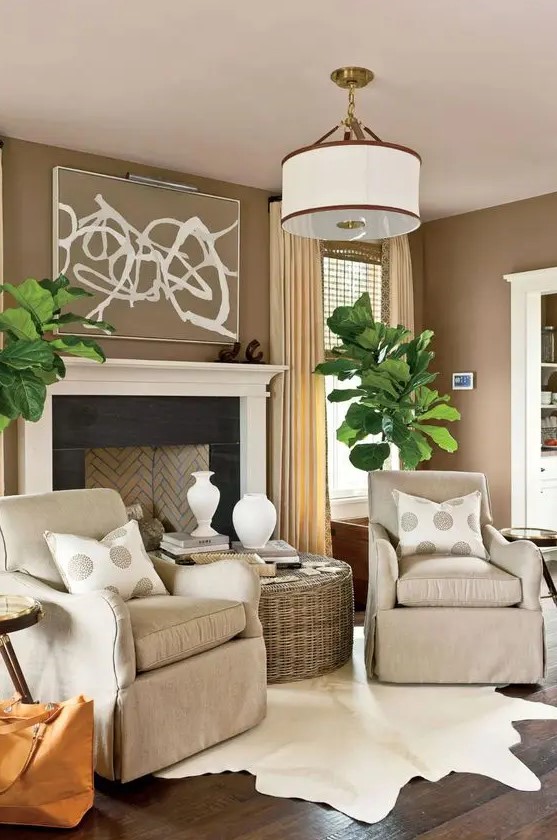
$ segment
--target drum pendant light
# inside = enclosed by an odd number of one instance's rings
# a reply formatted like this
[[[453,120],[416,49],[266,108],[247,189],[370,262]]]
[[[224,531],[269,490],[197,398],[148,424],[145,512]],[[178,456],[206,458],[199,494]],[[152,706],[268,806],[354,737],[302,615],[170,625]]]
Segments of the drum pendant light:
[[[421,158],[415,151],[404,146],[383,141],[355,117],[355,90],[369,84],[375,78],[371,70],[358,67],[343,67],[330,74],[334,83],[349,92],[348,112],[344,119],[315,143],[290,152],[282,161],[282,227],[291,234],[309,238],[342,241],[383,239],[408,233],[420,226],[419,207],[419,182]],[[330,139],[338,129],[344,130],[342,139]]]

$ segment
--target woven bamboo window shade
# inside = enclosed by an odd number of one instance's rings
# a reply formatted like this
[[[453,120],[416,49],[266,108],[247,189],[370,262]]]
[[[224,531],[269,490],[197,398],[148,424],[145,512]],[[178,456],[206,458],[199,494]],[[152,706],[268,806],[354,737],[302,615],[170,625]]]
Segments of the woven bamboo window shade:
[[[337,306],[350,306],[365,292],[369,292],[374,315],[377,320],[388,321],[388,294],[385,288],[385,278],[381,263],[381,244],[359,242],[323,242],[322,247],[323,271],[323,297],[325,322]],[[326,354],[330,351],[338,342],[325,323],[324,336]]]

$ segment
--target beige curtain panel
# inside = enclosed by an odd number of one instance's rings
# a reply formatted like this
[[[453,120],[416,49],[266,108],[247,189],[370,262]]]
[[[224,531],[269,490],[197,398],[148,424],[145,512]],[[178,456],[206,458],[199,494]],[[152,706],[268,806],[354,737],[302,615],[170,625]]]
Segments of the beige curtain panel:
[[[385,244],[388,249],[390,300],[390,323],[394,326],[401,323],[414,333],[414,300],[411,258],[408,237],[405,235],[388,240]]]
[[[277,510],[277,534],[301,550],[324,554],[326,543],[326,447],[325,386],[323,378],[312,373],[324,356],[321,254],[318,241],[291,236],[281,229],[281,202],[273,202],[270,206],[270,347],[271,363],[288,365],[288,372],[274,378],[271,391],[270,446],[270,493]]]

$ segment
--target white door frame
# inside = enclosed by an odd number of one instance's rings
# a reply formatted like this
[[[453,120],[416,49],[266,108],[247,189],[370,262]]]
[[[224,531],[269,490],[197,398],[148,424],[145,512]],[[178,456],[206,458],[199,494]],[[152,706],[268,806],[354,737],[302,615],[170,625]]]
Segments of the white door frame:
[[[540,455],[540,372],[541,350],[541,298],[543,294],[557,293],[557,267],[504,275],[504,279],[511,284],[511,396],[512,526],[531,526],[536,523],[529,521],[529,516],[536,517],[534,505],[539,493],[541,464]]]

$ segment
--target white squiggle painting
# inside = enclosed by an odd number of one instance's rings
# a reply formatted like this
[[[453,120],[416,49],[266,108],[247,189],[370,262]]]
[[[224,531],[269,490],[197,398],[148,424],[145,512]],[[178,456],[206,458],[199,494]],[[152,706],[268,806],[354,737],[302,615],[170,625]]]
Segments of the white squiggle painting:
[[[179,339],[183,337],[177,326],[170,330],[172,319],[170,312],[184,325],[191,325],[210,334],[210,340],[227,343],[237,339],[237,307],[239,212],[237,202],[196,194],[179,196],[186,209],[183,218],[175,218],[176,200],[158,190],[155,197],[150,193],[139,193],[137,205],[117,198],[136,186],[128,181],[62,169],[65,179],[80,176],[95,180],[77,182],[82,193],[77,192],[71,180],[65,180],[58,193],[58,270],[94,294],[80,311],[93,320],[112,320],[118,333],[135,337],[151,337],[133,329],[139,320],[144,331],[146,318],[161,331],[174,332]],[[172,201],[173,214],[148,220],[150,211],[138,201],[154,197],[157,211],[166,209],[165,201]],[[212,214],[212,224],[201,213],[224,202],[235,206]],[[133,310],[137,311],[140,304],[159,304],[169,304],[162,310],[140,307],[142,315],[133,321]],[[103,180],[108,182],[107,188],[91,192],[91,186],[98,187]],[[185,336],[183,340],[205,340],[198,331],[193,339]],[[228,236],[226,247],[220,247],[220,241]],[[119,330],[118,315],[126,328]],[[85,186],[90,195],[82,199]]]

